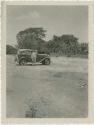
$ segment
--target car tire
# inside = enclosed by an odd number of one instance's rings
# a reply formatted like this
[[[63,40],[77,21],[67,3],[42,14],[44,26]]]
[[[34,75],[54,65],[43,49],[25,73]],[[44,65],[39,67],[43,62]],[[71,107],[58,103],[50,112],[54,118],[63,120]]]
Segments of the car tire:
[[[41,63],[44,65],[50,65],[50,59],[46,59]]]
[[[21,59],[19,63],[19,65],[26,65],[26,60],[25,59]]]

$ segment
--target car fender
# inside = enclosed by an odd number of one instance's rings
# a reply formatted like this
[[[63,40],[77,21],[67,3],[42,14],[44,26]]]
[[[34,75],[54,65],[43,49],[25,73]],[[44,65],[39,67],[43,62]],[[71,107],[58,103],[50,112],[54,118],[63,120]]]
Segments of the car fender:
[[[26,60],[26,58],[25,57],[21,57],[19,61],[19,62],[24,59]]]
[[[46,57],[44,58],[39,61],[40,63],[46,59],[50,59],[49,60],[51,59],[48,57]]]

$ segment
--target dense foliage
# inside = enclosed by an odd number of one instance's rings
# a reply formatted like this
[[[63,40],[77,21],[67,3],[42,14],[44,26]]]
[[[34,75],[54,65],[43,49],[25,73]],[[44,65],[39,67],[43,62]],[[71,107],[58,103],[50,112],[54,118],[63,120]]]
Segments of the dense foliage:
[[[87,55],[88,53],[88,44],[86,43],[80,43],[82,44],[79,43],[77,38],[72,35],[68,35],[56,36],[54,35],[52,40],[48,41],[47,46],[48,50],[52,53],[54,53],[60,55],[65,55],[69,56],[74,55],[78,55],[79,53],[79,55],[83,54]]]
[[[6,54],[16,54],[17,50],[16,48],[10,45],[6,45]]]
[[[39,46],[42,42],[42,46],[43,45],[45,41],[41,38],[44,38],[45,36],[45,30],[42,29],[44,28],[30,28],[23,31],[20,31],[17,35],[17,41],[19,48],[24,48],[33,49],[31,48],[36,49],[38,48],[36,47],[40,47]]]
[[[74,35],[66,34],[59,36],[54,35],[52,39],[48,41],[45,41],[44,39],[46,35],[45,36],[46,31],[42,28],[30,28],[26,29],[24,31],[20,31],[17,35],[16,38],[17,36],[17,43],[16,47],[17,49],[21,48],[26,49],[36,49],[41,53],[50,53],[56,55],[65,55],[69,56],[76,55],[88,55],[88,44],[86,43],[79,43],[78,41],[78,37],[77,39]]]

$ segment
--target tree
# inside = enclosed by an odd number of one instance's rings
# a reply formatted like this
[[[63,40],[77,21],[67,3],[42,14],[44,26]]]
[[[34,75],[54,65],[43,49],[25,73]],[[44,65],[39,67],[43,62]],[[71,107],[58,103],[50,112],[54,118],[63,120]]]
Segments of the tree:
[[[87,55],[88,53],[88,44],[86,43],[82,43],[78,45],[80,46],[79,53],[82,54]]]
[[[48,41],[47,46],[50,52],[52,52],[62,54],[68,55],[68,56],[77,54],[78,40],[75,36],[71,35],[66,35],[58,36],[54,35],[52,40]]]
[[[52,53],[60,55],[65,55],[70,56],[80,54],[86,54],[87,56],[88,52],[88,44],[84,43],[80,44],[78,41],[78,37],[77,39],[74,35],[70,34],[66,34],[59,36],[53,35],[53,38],[51,40],[47,41],[44,40],[46,31],[42,28],[29,28],[27,29],[23,30],[25,31],[21,31],[17,34],[16,38],[17,36],[17,41],[18,45],[16,45],[16,48],[19,49],[36,49],[41,53]]]
[[[39,43],[43,44],[42,43],[44,44],[44,42],[43,38],[45,37],[45,33],[46,31],[42,28],[29,28],[23,31],[20,31],[17,35],[17,39],[18,47],[22,49],[22,48],[26,49],[24,48],[29,49],[38,49],[39,45]]]
[[[16,54],[17,50],[16,48],[10,45],[6,45],[6,54]]]

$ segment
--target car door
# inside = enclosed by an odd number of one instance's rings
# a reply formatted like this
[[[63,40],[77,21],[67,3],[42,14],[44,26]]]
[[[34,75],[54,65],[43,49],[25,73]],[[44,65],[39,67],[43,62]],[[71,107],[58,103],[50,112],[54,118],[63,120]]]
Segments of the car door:
[[[36,61],[39,62],[44,58],[45,58],[45,55],[43,54],[37,54],[37,56]]]
[[[30,62],[32,61],[31,56],[31,52],[32,51],[28,50],[26,52],[26,59],[29,63]]]

